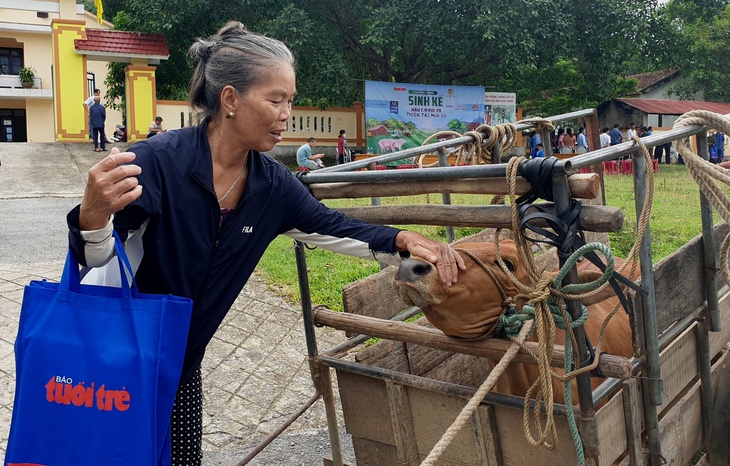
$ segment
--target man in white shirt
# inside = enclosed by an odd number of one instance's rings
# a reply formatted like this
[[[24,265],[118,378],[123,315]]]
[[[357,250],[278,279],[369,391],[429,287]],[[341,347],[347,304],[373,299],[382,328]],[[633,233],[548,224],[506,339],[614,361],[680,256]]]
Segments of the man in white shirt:
[[[611,143],[611,139],[609,135],[609,129],[608,127],[604,127],[599,137],[600,143],[600,148],[608,147]]]
[[[89,108],[95,104],[95,97],[99,96],[100,98],[100,90],[98,89],[94,89],[93,95],[91,96],[83,102],[83,104],[88,120],[89,112]],[[89,133],[90,139],[93,139],[92,131],[91,122],[89,122]]]
[[[631,140],[637,133],[636,131],[636,127],[634,122],[632,122],[631,121],[630,126],[627,132],[627,140]]]

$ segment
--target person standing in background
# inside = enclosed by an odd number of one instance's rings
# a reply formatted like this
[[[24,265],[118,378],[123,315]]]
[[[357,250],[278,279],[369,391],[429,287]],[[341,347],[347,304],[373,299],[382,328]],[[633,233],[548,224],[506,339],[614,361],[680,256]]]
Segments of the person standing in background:
[[[345,163],[345,156],[348,149],[347,145],[346,132],[343,128],[339,132],[337,149],[338,155],[338,163],[341,164]]]
[[[636,126],[634,122],[631,122],[629,128],[627,132],[627,140],[630,140],[634,137],[633,136],[637,135]]]
[[[716,132],[718,133],[715,133],[716,145],[718,153],[718,156],[720,161],[724,161],[725,138],[724,134],[720,132]]]
[[[95,96],[93,105],[89,106],[89,121],[92,128],[94,147],[94,151],[98,152],[105,151],[105,144],[106,140],[104,128],[105,126],[106,114],[105,107],[100,102],[100,96]]]
[[[563,136],[561,148],[564,147],[568,147],[574,154],[575,150],[576,139],[573,133],[571,128],[567,128],[565,133]]]
[[[611,145],[611,138],[609,135],[609,129],[608,127],[604,127],[599,137],[600,145],[601,150],[602,148],[607,147]]]
[[[613,128],[609,133],[610,139],[610,143],[613,147],[613,145],[617,145],[621,143],[623,139],[623,135],[619,129],[619,124],[614,124]]]
[[[533,131],[530,138],[529,143],[531,151],[531,156],[532,158],[536,158],[538,150],[538,145],[542,143],[541,137],[537,132]]]
[[[585,127],[580,127],[579,130],[576,141],[576,146],[578,147],[582,147],[584,148],[586,152],[590,149],[589,148],[585,134]]]
[[[89,113],[90,109],[95,103],[95,97],[100,97],[100,90],[94,88],[93,95],[84,101],[83,104],[87,117],[89,117]],[[89,119],[89,138],[93,140],[93,137],[91,121]]]

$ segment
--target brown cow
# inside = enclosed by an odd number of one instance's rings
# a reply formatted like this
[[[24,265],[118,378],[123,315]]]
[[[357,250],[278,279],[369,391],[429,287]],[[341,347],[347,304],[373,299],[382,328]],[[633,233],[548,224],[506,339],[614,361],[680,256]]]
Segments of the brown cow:
[[[517,287],[497,263],[494,243],[463,243],[457,247],[473,252],[489,269],[492,274],[486,272],[468,255],[462,253],[467,269],[460,272],[457,283],[449,288],[439,279],[435,266],[419,258],[409,259],[402,262],[394,278],[394,287],[406,304],[420,306],[429,322],[449,336],[464,338],[478,338],[491,329],[503,311],[503,293],[512,298],[519,292]],[[633,356],[633,351],[629,318],[623,310],[619,310],[608,325],[603,344],[603,352],[628,357]],[[583,301],[590,313],[585,329],[592,343],[597,344],[602,323],[618,300],[610,287],[606,287],[602,293]],[[506,372],[495,387],[495,391],[524,396],[530,386],[537,378],[537,365],[514,363]],[[510,271],[525,284],[529,284],[529,275],[520,262],[515,243],[510,240],[500,241],[500,254]],[[593,281],[601,275],[600,271],[588,261],[582,261],[578,271],[582,283]],[[563,384],[553,379],[553,388],[556,402],[563,399]],[[564,332],[559,331],[555,343],[560,345],[564,340]],[[594,388],[600,383],[601,379],[592,379]],[[516,307],[520,309],[526,300],[519,300]],[[495,278],[500,284],[494,284]]]

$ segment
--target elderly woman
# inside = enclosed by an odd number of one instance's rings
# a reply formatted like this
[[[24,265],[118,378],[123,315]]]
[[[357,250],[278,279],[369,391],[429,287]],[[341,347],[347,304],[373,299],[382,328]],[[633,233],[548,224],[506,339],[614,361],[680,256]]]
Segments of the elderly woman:
[[[333,211],[317,201],[283,165],[263,154],[279,143],[291,117],[291,105],[296,91],[294,61],[290,50],[279,41],[250,32],[239,22],[230,22],[209,40],[199,40],[190,48],[190,54],[198,63],[190,84],[190,104],[202,114],[201,125],[168,132],[134,145],[122,154],[116,149],[91,169],[82,203],[68,214],[71,248],[81,263],[91,267],[104,265],[113,255],[113,228],[124,241],[133,233],[143,251],[134,275],[140,292],[177,295],[192,298],[194,306],[181,379],[171,419],[173,464],[201,464],[202,455],[202,394],[200,368],[205,349],[270,242],[280,233],[357,256],[397,261],[401,250],[435,263],[443,281],[452,285],[465,263],[449,246],[412,232],[357,221]]]

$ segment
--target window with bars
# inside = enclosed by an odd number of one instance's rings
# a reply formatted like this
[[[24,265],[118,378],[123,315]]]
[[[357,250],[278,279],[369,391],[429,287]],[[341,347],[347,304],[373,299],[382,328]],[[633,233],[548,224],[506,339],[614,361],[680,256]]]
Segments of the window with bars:
[[[23,49],[19,48],[14,48],[0,47],[0,65],[3,69],[5,74],[15,75],[19,74],[19,70],[23,67]]]

